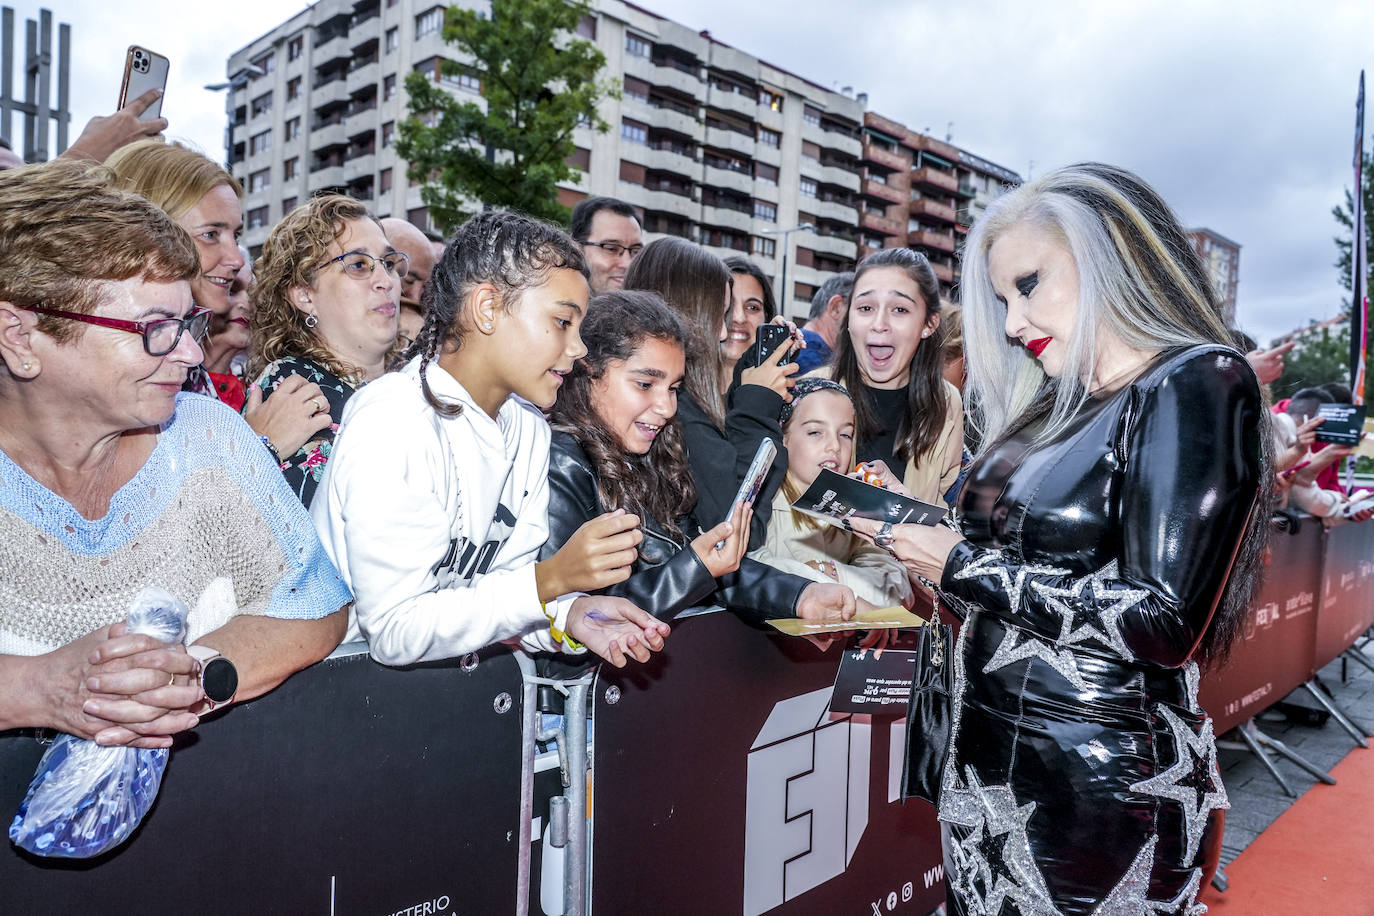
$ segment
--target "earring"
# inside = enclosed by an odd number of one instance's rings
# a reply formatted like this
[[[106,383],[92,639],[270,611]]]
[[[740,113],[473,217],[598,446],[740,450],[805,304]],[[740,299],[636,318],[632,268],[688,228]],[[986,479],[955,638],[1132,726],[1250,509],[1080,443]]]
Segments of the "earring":
[[[489,320],[483,324],[484,329],[488,331],[492,330],[493,325]]]
[[[307,328],[313,329],[318,323],[317,315],[313,312],[312,312],[307,315],[304,323]]]
[[[26,362],[22,364],[22,369],[27,372],[31,367],[30,363]]]

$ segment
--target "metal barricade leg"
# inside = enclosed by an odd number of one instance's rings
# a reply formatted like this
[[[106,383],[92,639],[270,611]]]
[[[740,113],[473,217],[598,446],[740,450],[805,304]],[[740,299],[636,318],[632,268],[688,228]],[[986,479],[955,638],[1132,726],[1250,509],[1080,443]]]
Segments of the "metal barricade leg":
[[[587,816],[587,707],[590,677],[570,684],[565,702],[565,730],[568,748],[567,752],[569,784],[565,793],[568,800],[568,845],[564,863],[564,916],[585,916],[587,905],[587,873],[588,851]]]
[[[1250,731],[1253,726],[1253,719],[1239,725],[1235,730],[1244,743],[1244,747],[1256,756],[1275,781],[1289,797],[1296,798],[1297,795],[1285,779],[1278,771],[1273,762],[1260,744]],[[1218,742],[1218,747],[1234,747],[1231,742]]]
[[[1248,730],[1254,739],[1265,746],[1271,748],[1278,754],[1301,768],[1320,781],[1329,785],[1338,784],[1336,779],[1289,748],[1281,741],[1265,734],[1259,730],[1252,719],[1243,726],[1242,730]]]
[[[515,651],[515,656],[522,672],[522,725],[520,797],[521,815],[519,824],[520,846],[517,885],[516,916],[527,916],[529,911],[533,810],[534,766],[536,736],[539,730],[539,714],[537,708],[537,683],[531,680],[534,670],[533,661],[523,651]]]
[[[1374,662],[1362,651],[1352,646],[1343,653],[1343,657],[1349,659],[1353,659],[1370,671],[1374,673]]]
[[[1369,732],[1354,722],[1327,692],[1318,678],[1315,677],[1302,685],[1314,699],[1327,710],[1358,746],[1368,749],[1369,745],[1365,737]]]

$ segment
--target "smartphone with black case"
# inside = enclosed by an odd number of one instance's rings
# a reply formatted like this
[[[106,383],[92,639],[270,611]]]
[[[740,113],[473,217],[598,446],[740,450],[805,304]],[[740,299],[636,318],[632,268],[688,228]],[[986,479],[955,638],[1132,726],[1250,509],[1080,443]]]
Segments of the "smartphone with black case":
[[[165,92],[169,69],[169,58],[137,45],[128,48],[117,108],[123,109],[128,103],[151,89],[161,89]],[[162,97],[158,99],[139,116],[139,120],[152,121],[161,117]]]
[[[1325,418],[1325,422],[1316,428],[1315,437],[1316,441],[1339,445],[1357,446],[1360,442],[1367,410],[1366,405],[1358,405],[1339,403],[1321,403],[1318,408],[1318,416]]]
[[[790,330],[787,326],[770,322],[759,326],[756,330],[756,339],[746,357],[750,366],[755,367],[760,365],[773,354],[778,347],[788,345],[790,338]],[[780,362],[784,364],[792,361],[794,357],[790,354]]]

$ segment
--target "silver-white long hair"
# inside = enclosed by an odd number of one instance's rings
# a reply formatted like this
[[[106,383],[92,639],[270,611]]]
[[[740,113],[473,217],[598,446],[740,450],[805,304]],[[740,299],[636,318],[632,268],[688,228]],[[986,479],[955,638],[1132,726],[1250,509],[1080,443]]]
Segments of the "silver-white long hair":
[[[1208,342],[1234,345],[1204,266],[1170,208],[1149,186],[1130,172],[1098,163],[1082,163],[1055,170],[995,200],[970,233],[963,254],[961,289],[971,419],[985,449],[1015,427],[1034,402],[1052,399],[1046,424],[1036,441],[1046,442],[1064,429],[1090,395],[1085,381],[1096,377],[1099,332],[1106,329],[1127,346],[1143,350],[1160,350]],[[1006,305],[997,298],[988,272],[988,253],[994,241],[1013,226],[1029,224],[1066,244],[1075,261],[1079,286],[1078,314],[1061,375],[1049,384],[1039,362],[1005,333]]]

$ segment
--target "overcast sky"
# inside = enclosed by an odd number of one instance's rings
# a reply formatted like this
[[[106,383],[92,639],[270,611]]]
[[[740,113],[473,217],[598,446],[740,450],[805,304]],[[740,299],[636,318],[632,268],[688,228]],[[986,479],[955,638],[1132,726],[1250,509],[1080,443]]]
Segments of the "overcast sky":
[[[641,5],[822,85],[868,92],[872,110],[942,138],[951,126],[954,143],[1027,176],[1077,160],[1096,159],[1131,168],[1159,188],[1188,226],[1207,226],[1242,245],[1239,322],[1262,339],[1340,311],[1343,292],[1335,272],[1332,209],[1350,185],[1355,96],[1360,69],[1374,64],[1374,3],[1248,1],[1175,3],[948,0],[873,0],[851,7],[828,0],[642,0]],[[304,5],[280,0],[240,0],[221,9],[165,0],[128,3],[51,0],[56,19],[73,24],[73,137],[88,117],[114,107],[126,46],[140,43],[172,58],[166,113],[171,133],[222,156],[224,123],[223,96],[201,87],[224,78],[227,55],[270,29]],[[22,53],[23,19],[37,15],[38,3],[11,0]]]

